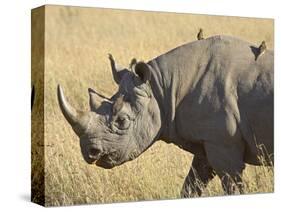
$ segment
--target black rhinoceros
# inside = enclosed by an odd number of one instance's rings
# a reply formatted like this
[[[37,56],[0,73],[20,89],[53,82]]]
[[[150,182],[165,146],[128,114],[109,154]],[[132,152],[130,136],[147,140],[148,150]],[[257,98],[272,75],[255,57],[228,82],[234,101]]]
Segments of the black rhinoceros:
[[[269,160],[273,160],[273,66],[274,56],[273,51],[268,50],[256,61],[257,48],[249,43],[233,37],[223,36],[216,36],[203,40],[195,41],[178,47],[147,62],[134,62],[130,68],[117,69],[117,65],[110,54],[110,61],[114,79],[119,86],[118,91],[110,100],[89,89],[91,111],[84,112],[74,109],[65,99],[62,88],[58,85],[58,100],[62,113],[79,137],[82,154],[86,162],[105,168],[111,168],[136,158],[155,142],[160,139],[168,143],[173,143],[183,149],[194,154],[191,168],[185,180],[181,194],[183,198],[201,194],[204,187],[216,175],[220,177],[225,193],[232,194],[238,191],[243,193],[243,187],[241,175],[246,163],[256,165],[260,165],[259,158],[263,152],[267,151]],[[195,176],[203,182],[201,186],[195,183]]]

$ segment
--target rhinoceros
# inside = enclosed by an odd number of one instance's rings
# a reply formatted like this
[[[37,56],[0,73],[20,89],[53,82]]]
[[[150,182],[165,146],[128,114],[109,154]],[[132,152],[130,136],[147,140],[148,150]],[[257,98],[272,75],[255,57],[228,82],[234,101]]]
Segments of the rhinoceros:
[[[85,162],[109,169],[136,158],[145,151],[156,141],[160,139],[168,143],[172,143],[193,154],[192,165],[184,182],[181,192],[182,197],[200,196],[210,180],[216,175],[220,178],[225,194],[243,193],[243,185],[241,177],[246,163],[254,165],[261,165],[260,158],[266,152],[268,162],[273,160],[273,84],[274,52],[268,49],[256,62],[255,57],[258,52],[258,48],[250,43],[234,37],[219,35],[202,40],[191,42],[173,49],[147,62],[134,60],[129,68],[121,68],[115,61],[112,55],[109,56],[113,77],[119,87],[117,92],[109,99],[89,88],[90,106],[90,111],[80,111],[71,106],[66,99],[60,84],[57,91],[59,106],[64,116],[80,139],[81,151]],[[194,183],[199,179],[202,183]]]

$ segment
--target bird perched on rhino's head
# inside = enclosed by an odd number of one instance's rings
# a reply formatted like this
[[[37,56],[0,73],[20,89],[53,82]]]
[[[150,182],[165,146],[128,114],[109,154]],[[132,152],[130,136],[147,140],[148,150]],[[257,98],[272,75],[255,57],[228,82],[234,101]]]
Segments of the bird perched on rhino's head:
[[[137,62],[136,58],[133,58],[131,61],[129,66],[130,66],[131,69],[135,64],[136,66]]]
[[[199,40],[203,40],[204,39],[203,34],[203,30],[204,29],[200,28],[198,33],[197,36],[198,41]]]

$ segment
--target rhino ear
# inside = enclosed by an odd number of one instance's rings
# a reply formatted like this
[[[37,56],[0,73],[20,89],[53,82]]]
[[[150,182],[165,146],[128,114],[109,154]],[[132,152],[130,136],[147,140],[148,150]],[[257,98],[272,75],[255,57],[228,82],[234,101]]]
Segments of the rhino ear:
[[[112,55],[110,54],[108,54],[108,59],[109,57],[112,72],[114,80],[117,84],[119,84],[122,78],[125,73],[129,72],[129,70],[122,67],[117,64],[114,59]]]
[[[143,62],[139,62],[135,65],[134,69],[135,73],[139,76],[141,80],[145,83],[150,80],[151,76],[151,69],[149,65],[147,63]]]

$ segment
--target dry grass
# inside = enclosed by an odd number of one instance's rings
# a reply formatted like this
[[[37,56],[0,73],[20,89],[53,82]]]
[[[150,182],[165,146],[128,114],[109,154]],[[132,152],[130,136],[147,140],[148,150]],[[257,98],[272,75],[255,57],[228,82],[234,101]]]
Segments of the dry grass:
[[[195,15],[130,11],[110,10],[83,8],[46,6],[45,70],[45,101],[44,110],[45,117],[44,124],[45,148],[44,152],[45,158],[45,202],[46,206],[57,205],[67,205],[87,203],[101,203],[140,200],[165,199],[179,198],[180,190],[191,163],[192,155],[179,149],[174,145],[169,145],[159,141],[137,159],[110,170],[106,170],[93,166],[88,165],[83,161],[79,146],[77,137],[62,115],[57,104],[56,93],[57,83],[62,85],[69,100],[76,108],[88,110],[88,100],[87,87],[93,87],[98,91],[109,96],[113,94],[116,88],[111,75],[107,53],[112,53],[120,64],[127,65],[133,57],[144,60],[150,59],[170,49],[195,39],[199,28],[203,28],[207,37],[217,34],[225,34],[239,37],[257,44],[266,39],[269,48],[273,48],[273,20]],[[246,193],[273,192],[273,169],[265,167],[253,167],[247,166],[243,177],[246,187]],[[204,192],[204,196],[223,195],[219,180],[215,178]],[[39,133],[33,133],[33,159],[32,170],[38,170],[38,154],[35,149],[41,148],[39,142]],[[37,132],[36,115],[40,115],[40,103],[36,102],[33,109],[34,131]],[[36,80],[36,66],[33,66],[33,82],[37,88],[44,85]],[[35,174],[32,181],[38,180]]]

